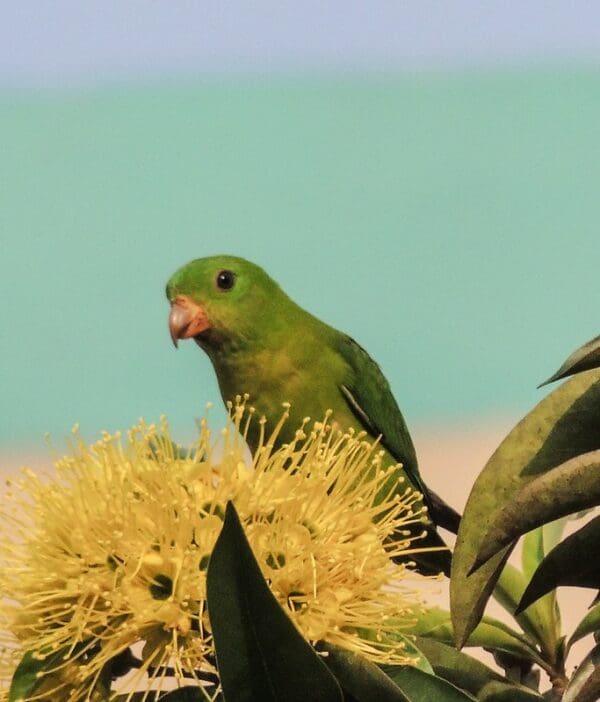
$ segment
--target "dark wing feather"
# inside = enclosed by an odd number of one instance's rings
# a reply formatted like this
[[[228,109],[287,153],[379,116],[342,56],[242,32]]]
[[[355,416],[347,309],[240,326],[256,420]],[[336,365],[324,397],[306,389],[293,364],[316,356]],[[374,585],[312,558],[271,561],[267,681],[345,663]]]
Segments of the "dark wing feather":
[[[345,383],[341,385],[340,390],[350,408],[364,429],[375,438],[380,437],[380,443],[403,467],[416,488],[425,494],[425,489],[419,474],[415,449],[406,424],[388,382],[377,364],[361,346],[348,336],[343,336],[339,351],[350,367],[351,372]]]
[[[340,391],[355,416],[365,431],[375,438],[380,437],[380,443],[403,467],[414,487],[421,492],[435,522],[456,533],[460,519],[460,515],[435,494],[427,489],[423,482],[419,472],[415,449],[407,426],[387,380],[378,365],[361,346],[350,337],[342,335],[338,350],[351,369],[347,380],[340,387]]]

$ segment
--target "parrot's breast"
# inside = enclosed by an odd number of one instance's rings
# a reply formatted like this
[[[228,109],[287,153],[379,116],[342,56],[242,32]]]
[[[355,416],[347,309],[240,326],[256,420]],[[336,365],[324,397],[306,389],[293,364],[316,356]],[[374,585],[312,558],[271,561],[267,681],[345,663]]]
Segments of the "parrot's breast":
[[[339,391],[348,371],[342,359],[330,349],[326,347],[309,348],[305,346],[301,349],[264,349],[259,352],[238,356],[233,364],[215,365],[222,396],[226,402],[246,393],[250,396],[249,404],[254,407],[257,415],[266,417],[267,422],[265,428],[266,437],[272,431],[285,411],[284,404],[289,403],[289,418],[283,428],[278,443],[290,443],[305,417],[310,417],[311,421],[322,421],[329,410],[333,413],[330,421],[345,429],[356,425],[356,420]],[[248,440],[251,450],[255,450],[260,435],[258,422],[254,422],[255,426],[251,426]]]

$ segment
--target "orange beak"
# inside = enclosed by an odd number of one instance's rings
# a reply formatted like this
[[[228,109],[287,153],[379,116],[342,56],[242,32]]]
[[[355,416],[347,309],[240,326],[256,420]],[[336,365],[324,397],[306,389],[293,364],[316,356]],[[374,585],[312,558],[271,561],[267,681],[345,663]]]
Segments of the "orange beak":
[[[184,295],[179,295],[171,302],[171,309],[169,317],[169,324],[170,334],[175,347],[179,346],[177,340],[194,337],[209,328],[210,325],[204,308],[200,305]]]

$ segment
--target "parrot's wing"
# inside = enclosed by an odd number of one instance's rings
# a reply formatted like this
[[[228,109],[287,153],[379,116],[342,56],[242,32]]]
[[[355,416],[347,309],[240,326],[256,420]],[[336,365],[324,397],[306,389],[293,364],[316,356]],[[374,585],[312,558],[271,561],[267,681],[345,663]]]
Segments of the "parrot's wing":
[[[387,380],[378,365],[360,345],[348,336],[343,336],[339,345],[339,351],[351,370],[346,381],[340,385],[340,390],[350,408],[361,425],[371,436],[380,437],[380,443],[403,467],[415,488],[421,492],[435,522],[456,533],[460,519],[460,515],[435,494],[426,488],[419,473],[415,449],[407,426]]]
[[[344,335],[339,350],[351,370],[346,382],[340,386],[340,390],[352,412],[365,430],[374,437],[380,437],[380,444],[401,464],[416,488],[426,496],[426,491],[419,474],[415,449],[406,424],[388,382],[377,364],[361,346],[350,337]]]

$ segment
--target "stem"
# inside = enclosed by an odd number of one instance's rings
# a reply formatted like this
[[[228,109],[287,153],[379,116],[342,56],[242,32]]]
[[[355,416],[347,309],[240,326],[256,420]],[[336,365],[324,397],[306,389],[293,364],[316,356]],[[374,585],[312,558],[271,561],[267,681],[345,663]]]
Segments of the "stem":
[[[557,701],[558,702],[561,700],[568,684],[569,680],[563,671],[556,671],[554,675],[550,675],[550,679],[552,686],[553,693]]]
[[[551,683],[554,697],[556,702],[560,702],[562,698],[569,681],[565,671],[564,660],[560,659],[551,663],[542,659],[537,663],[546,673]]]

